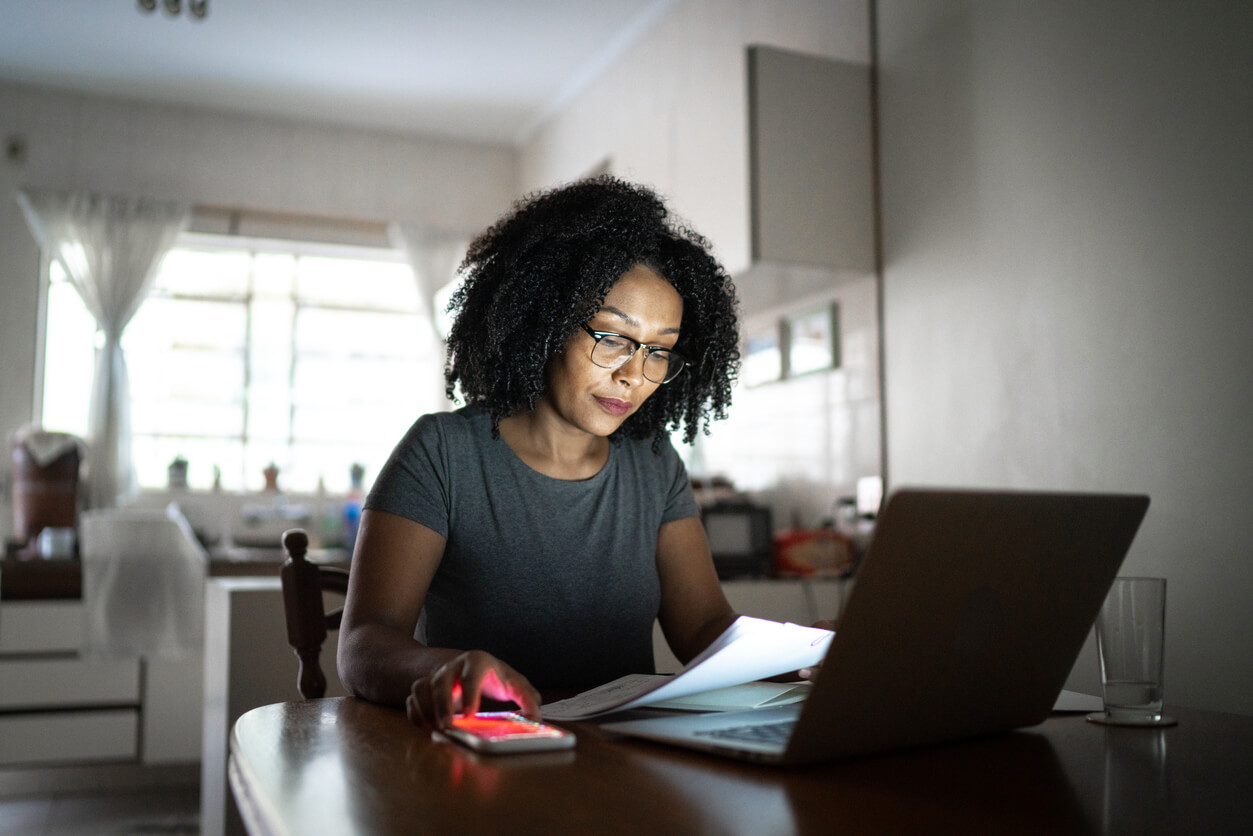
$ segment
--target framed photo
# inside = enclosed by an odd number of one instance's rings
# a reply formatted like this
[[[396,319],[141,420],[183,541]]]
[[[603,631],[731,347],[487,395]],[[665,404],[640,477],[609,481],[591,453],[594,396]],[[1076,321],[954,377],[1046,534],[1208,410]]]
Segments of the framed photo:
[[[741,370],[741,378],[745,385],[751,387],[779,380],[782,375],[782,365],[781,330],[779,322],[775,321],[767,325],[747,330],[746,349]]]
[[[786,377],[793,377],[839,367],[838,303],[833,302],[817,308],[813,308],[788,316],[785,321],[787,353]]]

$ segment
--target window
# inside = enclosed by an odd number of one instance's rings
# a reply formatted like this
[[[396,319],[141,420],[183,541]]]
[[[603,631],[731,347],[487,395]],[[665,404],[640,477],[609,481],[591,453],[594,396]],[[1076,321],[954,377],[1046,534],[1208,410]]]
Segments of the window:
[[[187,234],[165,258],[151,291],[124,334],[131,393],[132,454],[140,487],[166,486],[169,464],[180,456],[188,461],[188,484],[194,488],[210,488],[217,470],[225,490],[256,490],[264,485],[264,469],[272,462],[280,468],[279,485],[286,491],[312,491],[321,477],[329,490],[347,490],[351,465],[360,462],[370,480],[409,425],[421,413],[443,409],[443,352],[407,262],[394,251]],[[72,287],[54,266],[50,277],[43,417],[45,426],[81,434],[85,432],[95,326]]]

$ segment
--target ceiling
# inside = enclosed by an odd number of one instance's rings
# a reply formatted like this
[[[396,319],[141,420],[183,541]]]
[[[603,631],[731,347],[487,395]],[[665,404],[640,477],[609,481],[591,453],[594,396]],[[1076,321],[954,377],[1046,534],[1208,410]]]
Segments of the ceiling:
[[[189,17],[186,6],[177,18],[162,11],[143,13],[135,0],[5,0],[0,8],[0,80],[143,100],[495,143],[518,144],[612,64],[674,4],[675,0],[208,0],[208,14],[202,21]]]

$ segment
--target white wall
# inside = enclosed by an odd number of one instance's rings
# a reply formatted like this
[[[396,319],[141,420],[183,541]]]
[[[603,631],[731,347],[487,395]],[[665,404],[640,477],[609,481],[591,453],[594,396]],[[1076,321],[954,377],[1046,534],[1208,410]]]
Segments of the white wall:
[[[1253,714],[1253,523],[1253,376],[1248,367],[1253,354],[1253,84],[1253,5],[1239,3],[966,2],[962,0],[881,0],[879,8],[885,254],[884,319],[888,473],[891,483],[932,483],[1135,491],[1151,494],[1152,506],[1122,572],[1168,577],[1167,702]],[[1094,694],[1100,683],[1090,644],[1071,681]]]
[[[868,0],[789,0],[767,4],[751,0],[679,0],[635,46],[521,149],[521,192],[575,179],[606,163],[614,174],[654,186],[676,212],[707,238],[744,293],[750,282],[770,279],[744,273],[750,261],[746,47],[761,44],[862,64],[869,61]],[[712,438],[700,439],[688,462],[696,475],[725,475],[774,509],[776,527],[786,526],[794,517],[807,526],[830,514],[835,497],[851,492],[857,477],[880,474],[878,319],[873,276],[811,292],[807,300],[840,302],[844,369],[753,389],[738,389],[728,420],[714,425]],[[785,308],[753,311],[748,325],[790,312]]]
[[[24,137],[28,150],[23,164],[0,161],[0,435],[4,437],[33,418],[39,289],[39,252],[14,199],[16,189],[26,187],[70,188],[188,200],[196,203],[390,222],[454,233],[474,233],[492,222],[515,196],[516,153],[512,148],[470,144],[100,98],[31,87],[0,84],[0,137]],[[0,536],[10,531],[8,500],[0,517]],[[0,459],[0,476],[6,479],[10,467],[7,449]]]
[[[492,222],[518,193],[581,176],[609,158],[615,173],[650,183],[671,199],[671,205],[712,241],[728,268],[737,273],[749,264],[745,46],[760,43],[851,61],[868,60],[867,0],[794,0],[765,4],[749,0],[680,0],[627,54],[518,152],[508,150],[93,98],[0,84],[0,133],[25,135],[30,146],[23,167],[0,165],[0,349],[0,434],[30,419],[33,403],[38,253],[11,194],[20,185],[62,186],[190,199],[200,202],[427,224],[472,233]],[[820,496],[810,491],[811,474],[798,474],[785,494],[813,499],[813,517],[858,475],[878,471],[878,422],[860,417],[877,410],[877,384],[870,393],[839,378],[818,387],[835,394],[825,418],[866,432],[829,444],[820,425],[811,425],[813,436],[798,436],[789,457],[809,469],[812,450],[823,449]],[[846,333],[858,345],[877,324],[873,311],[853,302],[858,319],[847,323]],[[759,446],[757,456],[737,460],[756,482],[773,470],[771,449]],[[877,380],[877,368],[862,367],[849,376],[858,381]],[[759,390],[758,399],[783,404],[781,391]],[[844,449],[858,451],[856,473],[845,466]],[[746,394],[744,415],[761,417]]]
[[[746,46],[762,44],[858,63],[868,62],[867,0],[783,0],[767,3],[756,0],[681,0],[593,85],[526,143],[521,154],[521,185],[524,192],[580,177],[608,159],[616,175],[650,184],[668,198],[670,206],[713,242],[719,258],[733,274],[749,266]]]

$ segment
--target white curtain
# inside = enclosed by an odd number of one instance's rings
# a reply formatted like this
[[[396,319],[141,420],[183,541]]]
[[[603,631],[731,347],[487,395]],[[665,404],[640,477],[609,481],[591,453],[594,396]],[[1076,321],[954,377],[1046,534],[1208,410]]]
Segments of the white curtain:
[[[119,496],[132,490],[134,479],[130,450],[129,392],[125,359],[120,340],[126,327],[147,294],[161,260],[190,218],[190,206],[175,202],[61,191],[22,191],[17,197],[32,231],[44,250],[60,263],[102,332],[105,341],[97,356],[88,427],[88,508],[115,507]]]
[[[415,274],[421,296],[437,333],[442,337],[446,333],[441,330],[442,306],[436,300],[437,293],[456,278],[457,269],[466,252],[469,242],[466,237],[442,231],[396,223],[389,226],[389,235],[393,245],[405,253]]]

